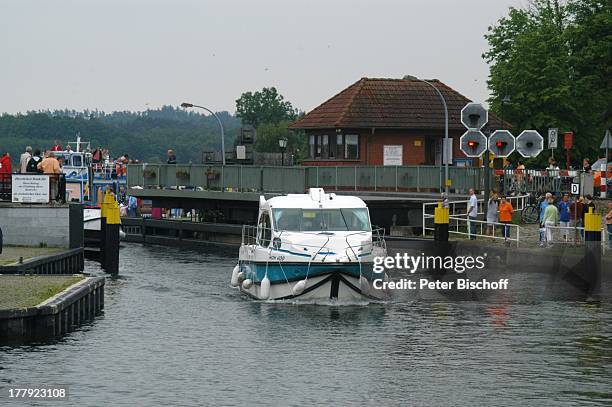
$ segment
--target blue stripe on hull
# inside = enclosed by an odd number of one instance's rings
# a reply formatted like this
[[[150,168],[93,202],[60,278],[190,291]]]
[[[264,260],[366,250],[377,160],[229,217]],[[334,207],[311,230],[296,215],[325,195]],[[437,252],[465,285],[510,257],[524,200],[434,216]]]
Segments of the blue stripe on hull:
[[[272,284],[290,281],[303,280],[306,276],[311,277],[338,272],[352,277],[359,278],[360,274],[360,267],[358,263],[329,263],[327,264],[313,263],[308,268],[308,263],[298,263],[300,262],[287,263],[269,262],[271,263],[257,262],[241,262],[241,268],[247,278],[251,278],[256,283],[262,280],[267,271],[268,277]],[[361,263],[361,275],[371,280],[373,276],[371,263]]]

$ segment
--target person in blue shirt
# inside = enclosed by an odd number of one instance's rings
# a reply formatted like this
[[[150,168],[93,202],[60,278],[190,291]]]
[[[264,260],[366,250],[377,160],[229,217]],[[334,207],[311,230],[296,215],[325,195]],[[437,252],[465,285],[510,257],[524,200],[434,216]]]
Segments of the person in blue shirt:
[[[544,246],[546,242],[545,228],[544,221],[544,214],[550,198],[552,198],[552,194],[549,192],[547,192],[539,207],[539,220],[540,228],[539,230],[540,234],[539,238],[540,244],[540,246]]]
[[[559,223],[561,230],[561,235],[567,243],[569,237],[570,217],[570,206],[572,203],[569,198],[569,196],[566,192],[561,200],[558,205],[559,215]]]

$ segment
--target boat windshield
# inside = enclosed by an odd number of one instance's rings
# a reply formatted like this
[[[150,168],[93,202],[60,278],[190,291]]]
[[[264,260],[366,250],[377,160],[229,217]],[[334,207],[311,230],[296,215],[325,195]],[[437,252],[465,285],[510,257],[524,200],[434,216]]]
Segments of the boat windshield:
[[[275,230],[280,231],[307,232],[332,231],[371,231],[368,212],[366,208],[319,209],[281,208],[272,209],[275,223]]]

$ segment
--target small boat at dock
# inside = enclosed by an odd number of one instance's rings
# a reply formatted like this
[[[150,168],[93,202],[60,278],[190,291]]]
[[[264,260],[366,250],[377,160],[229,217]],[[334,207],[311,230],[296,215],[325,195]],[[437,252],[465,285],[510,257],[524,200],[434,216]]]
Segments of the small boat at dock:
[[[311,188],[307,194],[291,194],[267,199],[260,197],[259,213],[257,226],[243,226],[242,242],[239,253],[239,262],[232,271],[231,284],[250,297],[260,300],[326,300],[357,301],[383,299],[384,292],[373,288],[373,280],[384,278],[381,274],[373,273],[373,258],[386,255],[386,247],[384,239],[384,229],[372,228],[368,209],[364,201],[357,197],[329,194],[320,188]]]

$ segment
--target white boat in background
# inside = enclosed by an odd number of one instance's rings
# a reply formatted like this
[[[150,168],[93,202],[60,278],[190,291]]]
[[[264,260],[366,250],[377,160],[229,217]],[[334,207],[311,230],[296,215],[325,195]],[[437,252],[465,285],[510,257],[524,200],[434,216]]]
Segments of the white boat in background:
[[[84,216],[83,220],[84,226],[84,230],[89,231],[101,231],[101,209],[96,207],[86,207],[84,210]],[[120,239],[124,239],[126,235],[124,231],[121,228],[119,229]]]
[[[383,229],[372,229],[368,210],[364,201],[357,197],[326,194],[322,188],[311,188],[308,194],[291,194],[268,199],[261,196],[257,226],[243,226],[242,244],[239,253],[239,262],[232,272],[231,285],[253,298],[261,300],[337,300],[345,301],[382,300],[385,292],[373,288],[372,280],[384,278],[384,275],[372,273],[373,257],[387,256]]]

